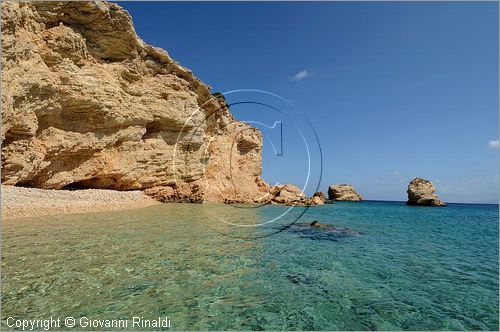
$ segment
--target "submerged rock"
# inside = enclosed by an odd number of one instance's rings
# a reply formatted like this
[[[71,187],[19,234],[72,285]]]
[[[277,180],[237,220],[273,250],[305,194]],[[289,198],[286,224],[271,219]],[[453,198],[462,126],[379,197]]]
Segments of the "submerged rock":
[[[297,233],[303,238],[309,238],[315,240],[321,240],[338,241],[344,238],[349,237],[360,235],[360,233],[348,228],[336,227],[332,225],[323,224],[315,220],[310,223],[297,223],[290,226],[288,230],[293,233]]]
[[[315,220],[309,224],[311,227],[315,228],[324,229],[329,227],[333,227],[334,226],[323,224],[322,224],[319,222]]]
[[[311,284],[313,281],[313,279],[301,273],[296,273],[298,274],[286,274],[285,277],[291,282],[295,284],[300,284],[298,283],[307,284]]]
[[[358,194],[353,186],[348,184],[342,184],[338,185],[331,185],[328,190],[328,195],[330,200],[339,201],[361,201],[363,200],[362,196]]]
[[[436,189],[432,182],[421,178],[415,178],[409,183],[407,191],[408,197],[407,205],[433,206],[446,206],[446,204],[441,201],[435,193]]]

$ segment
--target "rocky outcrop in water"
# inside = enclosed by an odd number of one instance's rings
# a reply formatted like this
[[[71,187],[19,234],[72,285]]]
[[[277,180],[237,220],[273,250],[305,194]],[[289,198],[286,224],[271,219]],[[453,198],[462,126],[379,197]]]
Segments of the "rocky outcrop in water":
[[[407,191],[408,197],[407,205],[411,205],[432,206],[445,206],[446,204],[439,199],[435,193],[436,189],[432,182],[421,178],[415,178],[409,183]]]
[[[260,178],[262,137],[258,130],[233,118],[222,99],[213,97],[209,87],[170,57],[166,51],[146,44],[136,35],[129,14],[116,4],[103,2],[8,2],[2,2],[2,166],[1,179],[3,184],[55,189],[68,188],[102,188],[122,190],[145,189],[153,196],[165,201],[188,201],[236,199],[251,202],[260,200],[271,188]]]
[[[323,193],[319,192],[315,193],[310,199],[302,192],[302,190],[293,185],[287,184],[285,185],[278,185],[271,188],[269,198],[269,203],[274,204],[282,204],[292,206],[306,206],[323,205],[325,201]]]
[[[361,201],[363,200],[362,196],[358,194],[353,186],[348,184],[341,184],[339,185],[333,185],[329,186],[328,193],[329,198],[330,200],[339,201]]]
[[[278,185],[273,188],[272,193],[274,195],[273,202],[283,204],[289,204],[305,202],[307,198],[301,189],[293,185]]]
[[[325,204],[326,199],[324,193],[322,192],[316,192],[311,199],[311,203],[314,205],[321,205]]]

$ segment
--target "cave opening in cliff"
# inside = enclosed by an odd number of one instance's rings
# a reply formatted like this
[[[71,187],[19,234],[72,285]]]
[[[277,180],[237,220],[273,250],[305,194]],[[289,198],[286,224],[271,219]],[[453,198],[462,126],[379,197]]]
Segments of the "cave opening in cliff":
[[[35,181],[33,180],[27,180],[25,181],[21,181],[14,185],[17,187],[32,188],[36,187]]]
[[[135,189],[124,187],[122,182],[120,184],[119,177],[115,175],[116,176],[110,176],[96,177],[75,181],[64,186],[59,189],[66,190],[72,190],[95,189],[109,189],[126,191]]]
[[[87,180],[81,180],[83,181],[79,181],[71,183],[62,187],[61,190],[79,190],[90,189],[94,189],[93,187],[88,184]]]
[[[143,141],[145,139],[157,137],[161,130],[162,126],[158,121],[154,121],[152,122],[147,124],[146,127],[146,131],[142,137]]]

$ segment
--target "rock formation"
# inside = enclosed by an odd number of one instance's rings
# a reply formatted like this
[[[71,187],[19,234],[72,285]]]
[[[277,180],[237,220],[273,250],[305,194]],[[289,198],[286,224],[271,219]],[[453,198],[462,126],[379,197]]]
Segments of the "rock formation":
[[[310,199],[302,192],[302,190],[293,185],[287,184],[285,185],[279,185],[272,187],[269,193],[268,199],[270,204],[281,204],[293,206],[306,206],[323,205],[325,201],[323,193],[319,192],[315,193]]]
[[[421,178],[414,178],[409,184],[407,189],[408,199],[407,204],[410,205],[435,206],[445,206],[446,204],[439,199],[435,193],[436,189],[432,182]]]
[[[328,190],[328,195],[330,200],[341,201],[361,201],[363,200],[362,196],[358,194],[353,186],[348,184],[342,184],[338,185],[331,185]]]
[[[209,87],[176,62],[163,50],[146,44],[136,35],[129,14],[116,4],[103,2],[8,2],[2,2],[2,173],[2,184],[46,188],[105,188],[121,190],[142,189],[163,201],[223,201],[227,199],[250,202],[262,200],[271,188],[260,178],[262,137],[260,132],[247,124],[236,121],[229,112],[223,99],[212,96]]]
[[[303,192],[297,187],[293,185],[280,185],[273,188],[274,197],[272,201],[283,204],[288,204],[304,202],[307,198]]]
[[[324,193],[322,192],[316,192],[311,199],[311,203],[314,205],[321,205],[325,204],[326,199]]]
[[[310,225],[311,227],[321,229],[325,229],[330,226],[330,227],[334,227],[329,225],[323,224],[321,223],[316,220],[315,220],[310,223]]]

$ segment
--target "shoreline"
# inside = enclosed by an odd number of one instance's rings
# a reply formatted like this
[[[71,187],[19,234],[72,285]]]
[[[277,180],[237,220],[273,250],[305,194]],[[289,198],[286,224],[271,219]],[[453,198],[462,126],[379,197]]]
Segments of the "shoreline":
[[[102,189],[60,190],[54,190],[1,185],[1,215],[3,221],[21,218],[87,213],[113,211],[140,208],[155,205],[161,203],[151,198],[139,190],[129,191],[122,191]]]
[[[147,195],[141,190],[127,191],[123,191],[104,189],[55,190],[12,186],[8,185],[1,185],[1,214],[2,220],[12,220],[22,218],[89,213],[115,211],[140,208],[160,204],[164,204]],[[365,202],[381,202],[407,204],[403,201],[381,200],[365,200]],[[499,205],[494,203],[449,203],[460,205]]]

